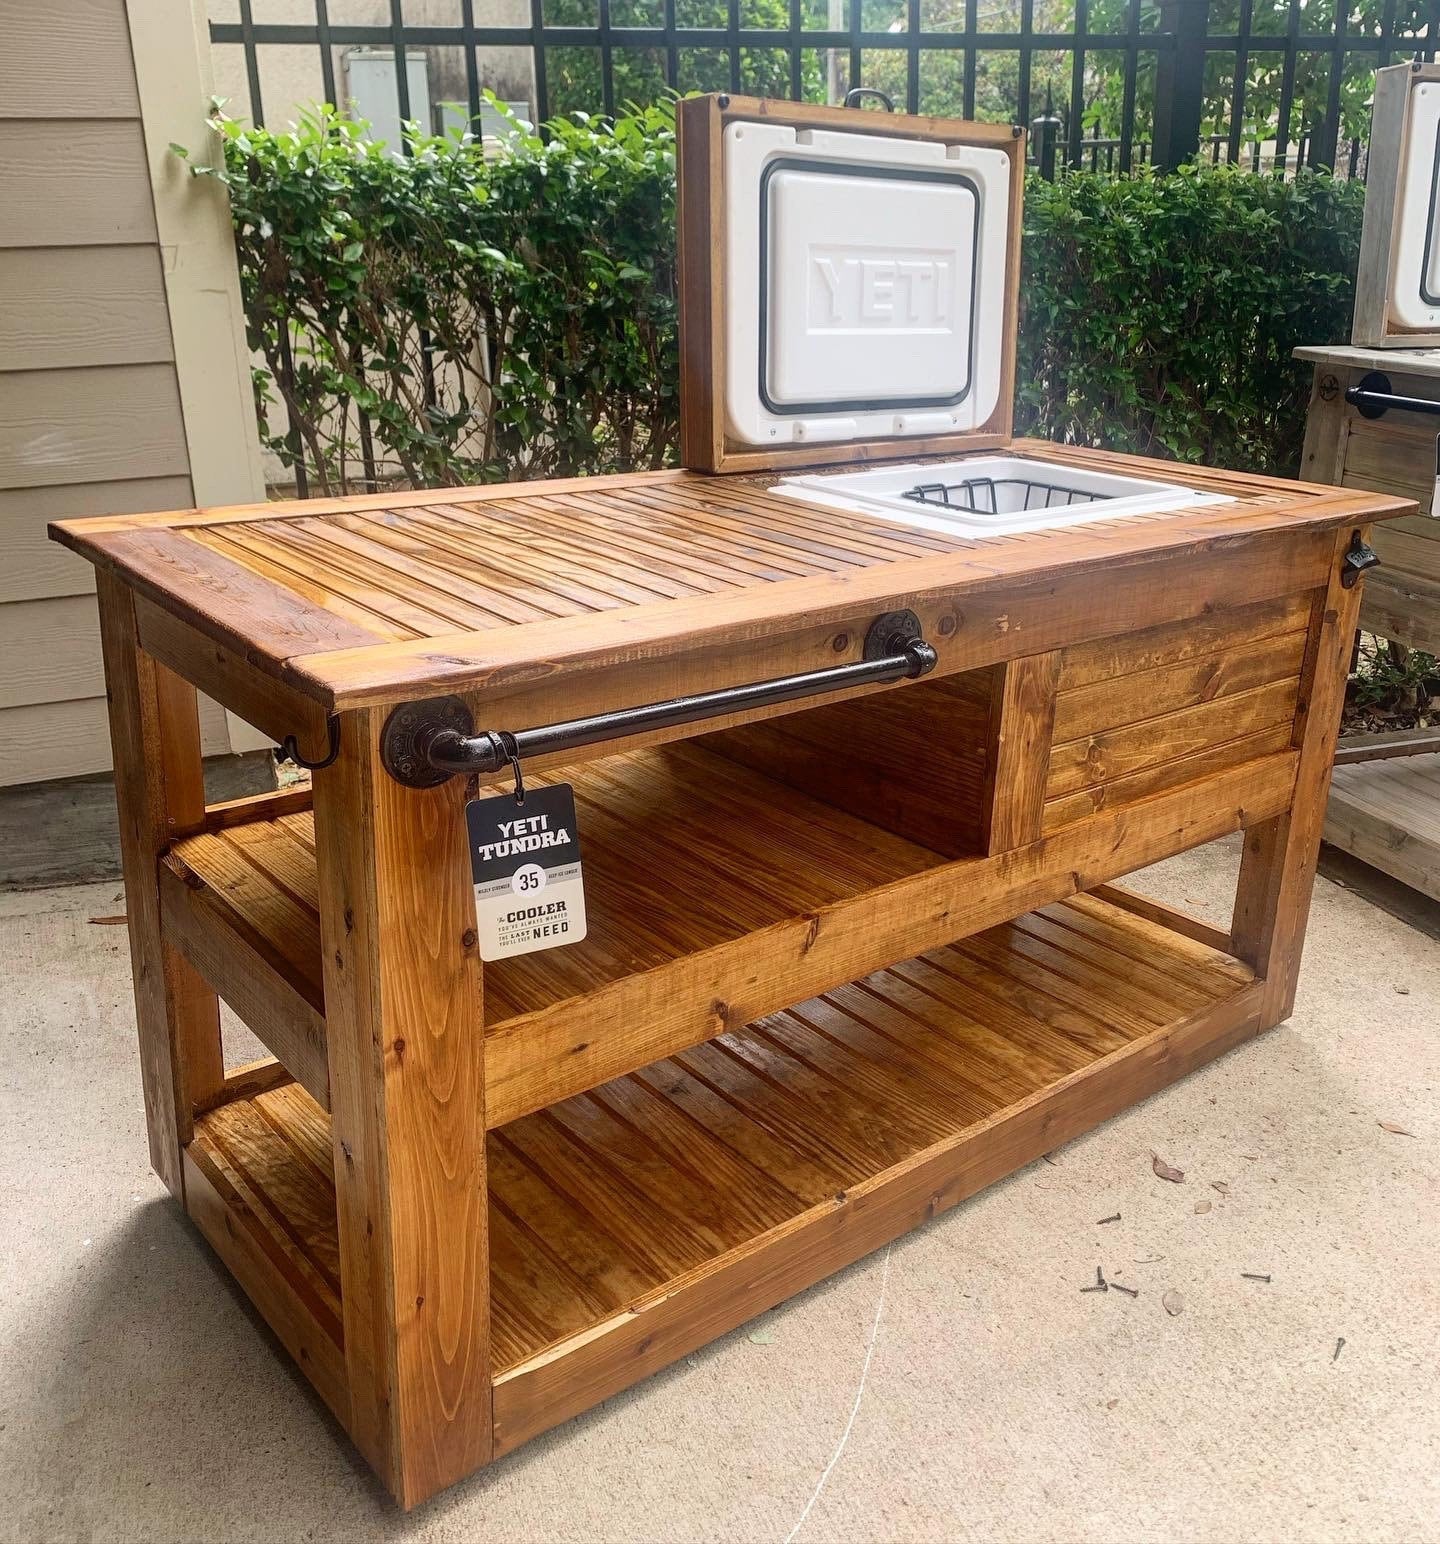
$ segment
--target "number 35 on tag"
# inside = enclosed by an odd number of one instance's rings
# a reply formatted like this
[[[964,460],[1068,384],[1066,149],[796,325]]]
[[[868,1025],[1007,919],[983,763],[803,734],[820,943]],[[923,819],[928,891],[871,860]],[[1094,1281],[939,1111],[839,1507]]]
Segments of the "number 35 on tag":
[[[488,962],[581,941],[586,935],[586,912],[573,790],[569,784],[527,789],[523,804],[510,793],[471,800],[466,809],[480,958]]]

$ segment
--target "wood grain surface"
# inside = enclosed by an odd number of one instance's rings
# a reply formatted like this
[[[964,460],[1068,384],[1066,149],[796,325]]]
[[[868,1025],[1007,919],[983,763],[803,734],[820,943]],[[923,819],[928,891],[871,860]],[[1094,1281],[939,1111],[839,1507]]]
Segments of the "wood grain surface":
[[[590,923],[585,941],[484,966],[487,1124],[497,1125],[915,952],[950,942],[1024,908],[1124,874],[1164,855],[1237,829],[1284,807],[1295,775],[1288,723],[1281,743],[1263,757],[1128,808],[1117,795],[1102,813],[987,858],[974,851],[956,860],[693,745],[587,762],[565,775],[575,790]],[[177,942],[312,1095],[327,1104],[321,905],[311,816],[301,810],[266,820],[271,804],[261,802],[253,822],[227,823],[180,841],[167,860],[166,921]]]
[[[157,864],[178,831],[188,831],[204,819],[204,791],[195,690],[140,651],[130,591],[108,574],[100,574],[98,586],[128,928],[150,1158],[156,1172],[179,1199],[184,1197],[182,1146],[192,1135],[192,1108],[224,1078],[217,995],[163,934]]]
[[[1108,902],[1080,896],[868,977],[491,1132],[488,1139],[490,1294],[498,1446],[505,1449],[615,1390],[964,1195],[1180,1072],[1257,1025],[1251,971],[1225,954]],[[345,1156],[320,1108],[293,1084],[202,1118],[205,1151],[243,1185],[270,1239],[288,1244],[287,1271],[333,1331],[341,1249],[326,1191]]]
[[[1404,500],[1187,468],[1195,485],[1230,493],[1232,503],[1003,538],[961,539],[860,515],[819,509],[734,478],[668,473],[281,505],[265,509],[59,522],[52,534],[101,566],[112,568],[152,602],[262,676],[278,680],[327,709],[392,703],[445,690],[514,694],[526,681],[549,692],[595,673],[670,658],[675,690],[688,690],[692,666],[769,638],[775,674],[789,671],[788,639],[834,625],[860,639],[874,614],[907,605],[920,612],[940,653],[942,674],[1182,616],[1239,606],[1299,588],[1291,572],[1307,539],[1358,518],[1385,519],[1412,511]],[[1152,462],[1026,442],[1022,453],[1042,461],[1154,473]]]
[[[486,1462],[491,1452],[486,1210],[484,1048],[479,968],[463,829],[463,781],[423,792],[401,788],[378,765],[378,717],[367,712],[346,720],[340,760],[314,777],[316,855],[332,1109],[345,1351],[351,1407],[350,1434],[402,1503],[408,1507]]]

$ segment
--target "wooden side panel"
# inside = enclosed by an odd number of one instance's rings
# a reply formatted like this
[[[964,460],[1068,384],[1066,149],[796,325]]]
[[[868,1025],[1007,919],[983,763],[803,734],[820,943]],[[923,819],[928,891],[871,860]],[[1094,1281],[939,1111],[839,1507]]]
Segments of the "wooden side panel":
[[[1304,594],[1262,603],[1225,616],[1204,618],[1062,650],[1044,806],[1044,827],[1051,830],[1099,810],[1128,804],[1290,746],[1307,644],[1310,598]]]
[[[987,754],[985,806],[988,812],[988,851],[994,854],[1037,841],[1043,832],[1048,770],[1056,710],[1056,694],[1062,652],[1055,650],[1010,661],[997,671],[991,715],[991,743]]]
[[[1436,471],[1436,426],[1434,418],[1392,409],[1379,419],[1366,419],[1353,409],[1345,408],[1340,473],[1335,480],[1348,486],[1391,492],[1418,501],[1424,514],[1429,515]],[[1437,381],[1425,377],[1405,375],[1397,371],[1389,374],[1395,393],[1433,400],[1437,395]],[[1365,372],[1350,371],[1345,384],[1355,384]]]
[[[1359,618],[1362,628],[1421,650],[1440,652],[1440,522],[1430,518],[1436,472],[1435,420],[1431,417],[1392,409],[1379,419],[1368,419],[1344,402],[1344,391],[1370,373],[1369,365],[1327,358],[1316,364],[1315,383],[1307,413],[1303,472],[1307,477],[1359,489],[1380,491],[1416,501],[1421,514],[1376,526],[1370,539],[1383,565],[1369,576]],[[1404,352],[1386,372],[1397,395],[1436,400],[1438,383],[1431,374],[1408,372]],[[1378,336],[1382,319],[1386,275],[1378,270],[1369,286],[1375,312],[1367,329]],[[1367,243],[1370,235],[1372,200],[1367,186]],[[1360,329],[1360,302],[1356,302],[1357,334]]]
[[[1315,599],[1308,634],[1299,705],[1294,722],[1294,743],[1299,752],[1294,798],[1288,811],[1253,827],[1246,836],[1232,925],[1235,952],[1266,981],[1263,1019],[1266,1028],[1287,1018],[1292,1008],[1326,809],[1326,804],[1363,584],[1347,589],[1340,582],[1349,533],[1343,531],[1336,540],[1330,583]]]
[[[346,718],[339,761],[315,776],[314,792],[346,1356],[352,1405],[351,1435],[403,1505],[412,1505],[488,1460],[491,1445],[483,1030],[479,967],[463,828],[464,780],[429,791],[406,790],[385,775],[377,759],[381,714],[368,712]]]
[[[948,857],[968,856],[982,850],[993,671],[982,671],[908,684],[894,691],[860,697],[701,737],[696,743],[845,812]]]
[[[1435,419],[1393,410],[1380,420],[1368,420],[1346,408],[1343,432],[1343,469],[1337,480],[1351,486],[1377,489],[1417,500],[1422,515],[1376,527],[1370,540],[1383,564],[1368,580],[1359,620],[1362,627],[1415,648],[1440,652],[1440,521],[1431,518],[1436,469]],[[1432,400],[1438,393],[1435,379],[1390,371],[1394,392]],[[1348,385],[1365,372],[1352,369],[1345,378]]]

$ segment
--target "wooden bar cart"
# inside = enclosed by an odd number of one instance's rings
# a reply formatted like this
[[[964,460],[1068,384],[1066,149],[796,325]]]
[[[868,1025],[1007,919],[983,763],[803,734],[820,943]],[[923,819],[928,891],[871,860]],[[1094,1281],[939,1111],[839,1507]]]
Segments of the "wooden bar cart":
[[[54,534],[98,566],[152,1162],[390,1489],[407,1507],[903,1232],[1287,1015],[1292,1002],[1370,523],[1414,510],[1398,498],[1185,468],[1188,501],[1134,512],[1172,467],[1009,437],[1022,142],[1007,130],[708,97],[681,106],[687,470],[62,523]],[[836,275],[862,264],[852,342],[950,325],[953,256],[998,240],[1000,320],[993,356],[952,405],[815,408],[800,370],[757,416],[721,407],[732,367],[727,296],[737,270],[723,198],[727,134],[780,127],[796,146],[773,181],[784,222],[856,138],[864,177],[894,162],[918,208],[939,198],[953,231],[899,244],[913,284],[906,314],[883,261],[826,236]],[[573,788],[589,925],[582,941],[481,961],[466,800],[510,793],[517,753],[527,789]],[[949,503],[903,515],[800,496],[777,485],[793,466],[995,452],[1009,458],[987,507],[950,526]],[[315,763],[312,792],[205,807],[196,729],[197,687]],[[1232,928],[1219,931],[1112,885],[1152,861],[1243,829],[1246,839]],[[252,1027],[274,1060],[226,1071],[216,997]],[[909,170],[914,145],[988,157],[962,188]],[[1001,508],[1015,483],[1069,491],[1057,525]],[[1128,512],[1071,506],[1114,483]],[[837,417],[858,422],[844,443],[810,444]],[[954,324],[985,354],[974,307]],[[883,435],[861,419],[918,417]],[[974,535],[966,519],[1023,527]]]
[[[1365,594],[1358,625],[1392,642],[1432,654],[1440,652],[1440,526],[1433,498],[1440,475],[1440,169],[1440,65],[1416,60],[1377,71],[1372,114],[1363,230],[1350,344],[1298,348],[1295,357],[1314,365],[1301,474],[1317,482],[1382,490],[1417,502],[1417,513],[1376,532],[1375,549],[1384,566]],[[1432,898],[1440,899],[1440,730],[1419,728],[1388,735],[1354,735],[1339,746],[1324,839]]]

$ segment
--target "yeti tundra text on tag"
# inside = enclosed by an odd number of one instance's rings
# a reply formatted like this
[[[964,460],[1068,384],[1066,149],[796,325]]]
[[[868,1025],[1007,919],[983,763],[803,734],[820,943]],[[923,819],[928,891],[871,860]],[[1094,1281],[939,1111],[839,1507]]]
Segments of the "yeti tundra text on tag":
[[[465,806],[481,961],[493,961],[580,941],[586,936],[586,915],[573,790],[566,784],[527,789],[522,804],[510,793],[472,800]]]

